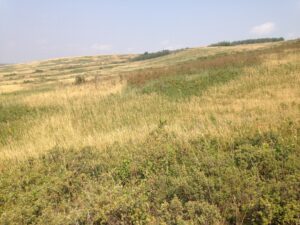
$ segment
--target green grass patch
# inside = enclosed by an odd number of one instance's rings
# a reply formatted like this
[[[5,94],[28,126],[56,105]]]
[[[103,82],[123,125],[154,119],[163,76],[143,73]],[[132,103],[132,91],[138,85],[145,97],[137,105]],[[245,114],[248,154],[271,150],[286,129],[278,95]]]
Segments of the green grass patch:
[[[189,75],[184,75],[170,76],[159,79],[148,83],[141,89],[142,93],[148,94],[153,92],[166,95],[171,98],[184,98],[192,96],[200,96],[203,92],[212,87],[217,85],[221,85],[239,77],[243,73],[242,70],[233,68],[228,68],[226,69],[214,70],[210,70],[203,72],[199,74]]]
[[[13,105],[5,106],[0,104],[0,123],[9,122],[10,122],[21,119],[21,118],[26,117],[30,115],[34,115],[37,112],[35,108],[27,107],[29,106],[19,105]]]
[[[54,84],[48,84],[50,85],[45,85],[34,88],[22,90],[14,91],[15,92],[0,93],[0,97],[6,97],[4,98],[14,97],[18,97],[18,96],[22,97],[31,95],[39,93],[47,92],[52,90],[56,87],[55,86]]]
[[[13,140],[17,141],[22,135],[24,131],[30,127],[30,123],[35,119],[41,116],[47,114],[55,113],[58,109],[54,107],[43,107],[35,108],[20,104],[8,104],[6,105],[0,104],[0,146],[7,144],[8,140]]]

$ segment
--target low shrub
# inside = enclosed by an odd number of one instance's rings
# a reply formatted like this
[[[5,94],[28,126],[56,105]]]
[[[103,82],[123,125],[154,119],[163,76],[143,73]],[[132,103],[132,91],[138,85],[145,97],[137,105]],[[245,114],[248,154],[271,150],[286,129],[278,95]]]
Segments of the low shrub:
[[[81,75],[79,75],[75,77],[74,85],[75,84],[76,85],[80,85],[86,82],[85,77]]]
[[[286,135],[297,132],[295,124],[287,124],[275,132],[258,133],[236,138],[230,143],[225,143],[221,140],[206,138],[200,138],[187,142],[183,142],[162,127],[158,128],[151,133],[144,142],[134,145],[130,143],[124,146],[117,143],[100,151],[91,147],[87,147],[80,150],[56,148],[37,159],[32,159],[3,170],[0,177],[0,224],[148,224],[298,224],[300,212],[300,181],[299,177],[300,167],[299,143],[296,135]]]

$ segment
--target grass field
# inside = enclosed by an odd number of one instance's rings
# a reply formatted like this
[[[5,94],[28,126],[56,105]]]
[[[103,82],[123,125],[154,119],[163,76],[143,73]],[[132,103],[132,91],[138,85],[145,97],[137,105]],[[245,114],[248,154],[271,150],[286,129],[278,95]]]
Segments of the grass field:
[[[211,47],[188,49],[153,59],[136,62],[132,60],[137,55],[100,56],[59,59],[20,65],[8,65],[0,67],[0,224],[182,224],[300,224],[300,51],[300,40],[275,43],[246,45],[229,47]],[[86,82],[79,85],[74,84],[76,76],[83,76]]]

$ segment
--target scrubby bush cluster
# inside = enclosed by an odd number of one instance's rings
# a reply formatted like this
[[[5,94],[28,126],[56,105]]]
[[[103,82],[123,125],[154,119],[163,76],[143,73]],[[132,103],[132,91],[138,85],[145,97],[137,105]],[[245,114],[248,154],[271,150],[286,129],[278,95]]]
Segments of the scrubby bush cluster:
[[[0,186],[0,224],[7,224],[161,224],[300,224],[300,161],[298,124],[287,120],[279,130],[262,133],[258,132],[234,138],[231,142],[213,138],[199,138],[186,142],[179,139],[173,134],[168,132],[161,126],[152,132],[143,143],[135,145],[131,144],[123,145],[116,143],[107,149],[84,148],[79,151],[70,149],[66,150],[57,148],[37,159],[31,159],[19,165],[2,171]]]
[[[151,59],[160,57],[163,56],[168,55],[172,52],[169,50],[163,50],[161,51],[151,53],[147,52],[146,52],[143,54],[136,57],[131,60],[133,61],[139,61]]]
[[[284,38],[280,37],[281,38],[269,38],[251,39],[243,40],[239,41],[235,41],[231,42],[227,41],[220,42],[213,44],[210,45],[210,47],[225,46],[233,46],[247,44],[265,43],[271,42],[275,42],[284,41]]]

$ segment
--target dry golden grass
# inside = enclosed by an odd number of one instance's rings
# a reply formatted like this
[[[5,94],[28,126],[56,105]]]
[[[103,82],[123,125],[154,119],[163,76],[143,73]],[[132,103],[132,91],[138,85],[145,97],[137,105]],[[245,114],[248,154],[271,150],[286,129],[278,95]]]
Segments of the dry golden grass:
[[[40,114],[32,118],[27,118],[21,128],[21,135],[19,139],[10,138],[6,144],[0,146],[0,160],[7,160],[11,159],[22,160],[32,156],[36,156],[56,146],[80,148],[86,146],[95,146],[101,149],[114,143],[141,142],[152,130],[156,128],[161,120],[166,121],[166,129],[175,133],[186,140],[201,136],[206,136],[222,138],[229,141],[234,137],[253,130],[267,131],[271,128],[275,129],[282,120],[290,119],[295,121],[299,120],[300,88],[300,79],[299,68],[287,70],[285,66],[299,66],[300,55],[296,52],[285,53],[285,57],[279,57],[277,53],[269,54],[260,65],[244,67],[243,71],[244,75],[223,85],[211,87],[201,96],[195,96],[180,102],[171,101],[166,97],[155,93],[142,95],[132,90],[126,90],[126,81],[120,80],[118,76],[110,75],[116,79],[103,80],[97,84],[90,82],[80,86],[68,85],[57,85],[51,90],[44,92],[32,92],[27,95],[7,96],[0,96],[0,101],[24,105],[31,108],[52,107],[56,109],[52,113]],[[134,68],[165,63],[169,60],[181,61],[188,57],[199,57],[199,52],[204,51],[204,55],[261,48],[267,45],[252,45],[240,47],[203,49],[194,49],[178,53],[182,56],[175,55],[163,57],[161,62],[157,59],[147,62],[141,62],[124,65],[122,71],[130,70]],[[24,88],[26,85],[15,84],[17,86],[7,85],[0,86],[2,93]]]

